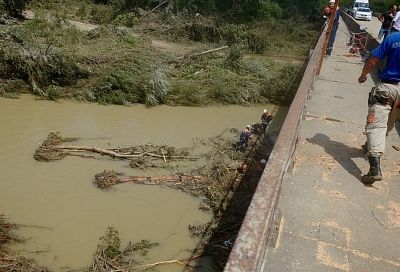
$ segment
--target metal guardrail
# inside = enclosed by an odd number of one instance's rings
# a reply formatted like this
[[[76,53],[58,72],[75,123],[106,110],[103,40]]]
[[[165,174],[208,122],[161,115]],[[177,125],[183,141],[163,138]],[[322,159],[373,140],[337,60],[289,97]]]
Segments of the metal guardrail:
[[[310,58],[303,77],[295,97],[289,110],[273,149],[260,180],[230,255],[224,270],[226,272],[249,272],[260,271],[267,248],[267,244],[271,231],[271,225],[276,215],[276,208],[279,200],[282,181],[285,174],[292,161],[292,157],[299,132],[299,124],[301,120],[311,85],[315,76],[316,69],[319,58],[321,54],[326,31],[323,31]]]
[[[322,50],[326,32],[325,30],[321,35],[308,63],[304,75],[288,113],[264,171],[262,175],[255,193],[249,207],[225,268],[223,272],[257,272],[262,270],[265,255],[268,249],[267,243],[272,231],[272,224],[276,214],[276,208],[279,200],[282,181],[284,176],[292,162],[292,158],[299,131],[299,126],[303,113],[309,92],[311,86],[315,76],[319,58],[323,54]],[[342,13],[342,18],[351,32],[359,32],[360,26],[352,17],[345,13]],[[369,41],[366,46],[369,51],[379,46],[379,42],[369,34]]]

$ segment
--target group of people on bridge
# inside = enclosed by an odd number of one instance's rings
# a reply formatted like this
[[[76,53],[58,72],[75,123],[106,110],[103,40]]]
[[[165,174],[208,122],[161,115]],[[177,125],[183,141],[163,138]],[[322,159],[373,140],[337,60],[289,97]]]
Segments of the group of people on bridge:
[[[272,120],[272,114],[266,109],[264,109],[260,119],[260,123],[254,123],[250,126],[251,125],[247,125],[245,129],[241,132],[239,141],[236,145],[236,149],[242,151],[246,149],[248,145],[248,143],[250,139],[253,134],[260,135],[264,134],[269,124]]]
[[[379,38],[383,38],[382,42],[379,47],[373,50],[370,57],[366,61],[358,80],[359,83],[363,83],[367,80],[368,74],[379,69],[379,62],[384,62],[384,68],[380,70],[379,79],[375,84],[377,85],[369,92],[367,122],[366,120],[365,132],[367,139],[363,147],[367,155],[370,166],[368,173],[362,176],[361,181],[365,184],[370,185],[383,179],[381,170],[380,159],[384,152],[386,137],[394,127],[396,123],[400,121],[400,11],[396,5],[391,5],[389,11],[382,14],[378,19],[383,23],[379,33]],[[331,55],[336,33],[338,27],[340,12],[339,8],[336,4],[336,12],[326,51],[326,55]],[[329,7],[324,8],[324,15],[328,18],[334,10],[335,0],[329,0]]]
[[[378,18],[381,22],[382,23],[378,36],[379,39],[384,39],[390,35],[391,33],[395,33],[400,31],[400,6],[392,5],[391,4],[388,11],[381,14]]]

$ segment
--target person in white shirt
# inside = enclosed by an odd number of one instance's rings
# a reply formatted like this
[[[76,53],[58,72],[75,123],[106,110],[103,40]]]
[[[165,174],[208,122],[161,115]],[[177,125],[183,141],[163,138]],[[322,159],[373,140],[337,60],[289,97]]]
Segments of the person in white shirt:
[[[398,32],[400,32],[400,12],[398,11],[393,19],[392,24],[391,33]]]

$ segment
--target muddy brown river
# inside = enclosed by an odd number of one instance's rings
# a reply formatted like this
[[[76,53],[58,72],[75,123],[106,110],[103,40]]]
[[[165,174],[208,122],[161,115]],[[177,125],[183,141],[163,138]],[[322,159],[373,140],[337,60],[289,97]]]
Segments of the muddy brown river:
[[[35,161],[33,155],[36,148],[46,137],[49,131],[60,131],[63,137],[81,137],[79,144],[106,147],[135,145],[147,143],[180,146],[190,146],[194,137],[204,138],[216,136],[227,127],[241,129],[247,124],[257,122],[264,106],[251,107],[229,106],[196,108],[161,106],[149,109],[141,105],[127,107],[119,106],[105,106],[67,101],[53,102],[36,100],[31,96],[25,95],[16,100],[0,98],[0,213],[8,214],[10,222],[29,226],[20,228],[17,234],[29,240],[16,248],[20,254],[33,258],[41,265],[45,265],[54,271],[66,271],[70,269],[81,269],[89,265],[99,240],[109,226],[113,226],[119,231],[122,242],[146,240],[159,243],[147,256],[140,260],[144,263],[149,263],[190,257],[190,252],[197,244],[199,240],[190,236],[187,228],[189,224],[201,224],[211,221],[211,215],[198,209],[200,200],[179,191],[155,186],[121,184],[108,191],[102,191],[93,185],[93,176],[105,169],[113,169],[129,175],[156,175],[157,171],[136,170],[129,167],[127,161],[95,160],[73,157],[68,157],[62,160],[48,163]],[[157,271],[183,271],[184,267],[177,265],[158,266]],[[273,124],[280,124],[286,110],[280,110]],[[214,271],[209,267],[204,267],[203,271]],[[266,106],[272,111],[273,106]]]

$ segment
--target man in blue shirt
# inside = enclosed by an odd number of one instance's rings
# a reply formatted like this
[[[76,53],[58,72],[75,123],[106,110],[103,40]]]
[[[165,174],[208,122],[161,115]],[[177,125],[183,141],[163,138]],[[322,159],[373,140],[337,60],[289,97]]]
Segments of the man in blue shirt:
[[[399,84],[400,80],[400,33],[393,33],[384,40],[379,47],[374,50],[370,59],[366,62],[358,79],[358,83],[363,83],[367,80],[367,75],[374,70],[378,63],[386,58],[386,64],[380,75],[380,83],[372,89],[369,95],[368,106],[369,107],[366,125],[367,146],[368,150],[367,154],[370,165],[370,169],[368,173],[362,177],[362,182],[366,184],[371,184],[378,180],[382,180],[382,175],[380,167],[380,158],[383,154],[385,147],[385,137],[393,128],[396,122],[400,120],[400,88]]]

